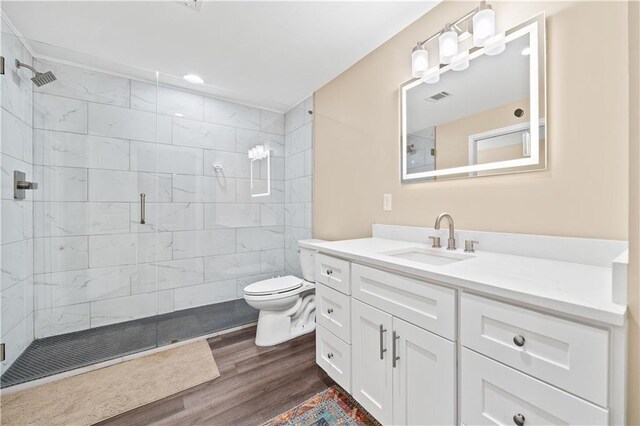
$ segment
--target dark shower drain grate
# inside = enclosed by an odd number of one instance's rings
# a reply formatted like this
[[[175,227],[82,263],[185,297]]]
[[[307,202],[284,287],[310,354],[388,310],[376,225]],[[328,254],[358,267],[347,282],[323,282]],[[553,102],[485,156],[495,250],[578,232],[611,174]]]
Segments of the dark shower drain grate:
[[[213,333],[257,321],[258,312],[246,304],[243,299],[239,299],[121,323],[35,340],[30,345],[1,377],[0,382],[3,388],[83,367],[187,339]]]

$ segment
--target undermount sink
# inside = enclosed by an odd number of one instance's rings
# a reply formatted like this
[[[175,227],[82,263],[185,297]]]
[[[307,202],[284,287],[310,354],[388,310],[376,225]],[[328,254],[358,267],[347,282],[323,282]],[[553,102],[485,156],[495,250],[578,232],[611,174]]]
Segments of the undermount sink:
[[[411,248],[382,252],[379,254],[432,265],[444,265],[465,260],[473,257],[472,255],[443,251],[445,250],[419,248]]]

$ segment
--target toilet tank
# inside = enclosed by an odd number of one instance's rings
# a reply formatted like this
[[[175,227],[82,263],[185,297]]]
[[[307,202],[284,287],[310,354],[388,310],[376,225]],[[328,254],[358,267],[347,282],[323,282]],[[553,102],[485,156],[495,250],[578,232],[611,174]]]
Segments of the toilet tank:
[[[310,282],[315,282],[315,258],[316,250],[299,247],[299,258],[303,279]],[[314,243],[326,242],[323,240],[312,239],[308,240],[301,240],[301,242]]]

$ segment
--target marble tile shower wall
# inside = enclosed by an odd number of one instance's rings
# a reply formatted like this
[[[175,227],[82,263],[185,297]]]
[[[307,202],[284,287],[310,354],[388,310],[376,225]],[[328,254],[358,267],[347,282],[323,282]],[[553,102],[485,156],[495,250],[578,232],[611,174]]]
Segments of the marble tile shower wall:
[[[13,171],[18,170],[25,172],[28,180],[33,177],[32,154],[32,86],[30,71],[15,69],[14,60],[19,59],[22,63],[32,64],[31,56],[3,19],[1,25],[0,55],[5,57],[5,73],[0,79],[1,116],[0,193],[1,200],[0,261],[1,276],[0,295],[0,341],[6,345],[6,359],[2,362],[0,370],[4,372],[31,342],[33,338],[33,194],[28,191],[25,200],[13,200]]]
[[[297,250],[297,240],[312,238],[313,180],[313,95],[288,112],[285,116],[285,148],[284,152],[285,160],[285,269],[287,273],[302,277]]]
[[[34,173],[42,184],[34,202],[34,292],[36,337],[48,336],[239,298],[246,284],[284,273],[284,180],[285,176],[284,115],[211,98],[196,93],[125,79],[56,63],[37,63],[39,67],[52,70],[59,80],[34,91]],[[251,198],[247,149],[260,143],[272,150],[273,189],[270,197]],[[139,224],[141,191],[147,194],[146,224]],[[222,166],[222,172],[214,171],[214,164]]]

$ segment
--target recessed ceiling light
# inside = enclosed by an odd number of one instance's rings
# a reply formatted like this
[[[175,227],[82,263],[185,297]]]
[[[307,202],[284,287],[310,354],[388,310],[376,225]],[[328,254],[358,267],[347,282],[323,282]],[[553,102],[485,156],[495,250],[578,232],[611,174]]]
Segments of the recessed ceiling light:
[[[526,56],[530,55],[530,47],[525,47],[527,48],[524,48],[521,52],[522,55]]]
[[[183,76],[183,78],[187,81],[194,84],[203,84],[204,82],[204,80],[200,77],[194,74],[188,74]]]

